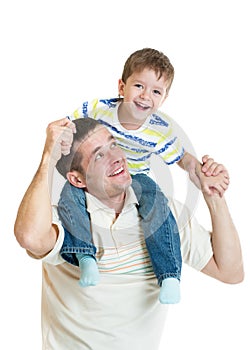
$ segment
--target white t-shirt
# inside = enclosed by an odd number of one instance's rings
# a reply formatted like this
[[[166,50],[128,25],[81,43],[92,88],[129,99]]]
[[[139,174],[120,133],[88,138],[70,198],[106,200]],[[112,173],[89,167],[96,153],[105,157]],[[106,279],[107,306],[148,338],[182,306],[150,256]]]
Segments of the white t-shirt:
[[[159,288],[150,263],[143,236],[140,227],[140,219],[135,205],[136,199],[131,188],[127,193],[124,209],[115,222],[114,219],[114,211],[106,207],[91,195],[87,194],[87,205],[92,221],[102,223],[98,225],[92,225],[92,231],[94,242],[98,248],[97,257],[101,278],[99,284],[91,287],[83,288],[78,285],[79,275],[79,268],[67,263],[60,257],[59,253],[64,237],[64,231],[55,214],[54,223],[58,224],[59,232],[58,240],[54,248],[43,260],[42,324],[43,344],[43,350],[111,350],[157,350],[160,340],[168,307],[158,302]],[[198,224],[196,220],[192,217],[180,231],[183,261],[197,270],[201,270],[208,262],[213,254],[210,239],[210,233]],[[174,201],[174,205],[170,203],[173,212],[177,218],[184,208]]]

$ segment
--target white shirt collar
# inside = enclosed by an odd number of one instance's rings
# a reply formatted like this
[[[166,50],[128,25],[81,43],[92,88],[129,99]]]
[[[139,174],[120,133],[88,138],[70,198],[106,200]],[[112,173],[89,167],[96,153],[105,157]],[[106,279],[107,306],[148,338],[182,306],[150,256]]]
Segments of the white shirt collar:
[[[94,196],[87,192],[84,193],[86,193],[86,197],[87,209],[90,214],[95,211],[100,209],[109,210],[113,211],[113,209],[108,207]],[[132,205],[138,204],[138,202],[135,194],[131,186],[129,186],[126,190],[125,201],[123,209],[124,209]]]

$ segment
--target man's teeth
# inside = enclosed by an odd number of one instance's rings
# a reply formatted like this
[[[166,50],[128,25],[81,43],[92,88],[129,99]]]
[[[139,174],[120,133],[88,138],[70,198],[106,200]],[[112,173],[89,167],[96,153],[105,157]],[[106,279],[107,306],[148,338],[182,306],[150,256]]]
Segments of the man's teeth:
[[[114,176],[120,173],[124,170],[123,167],[120,167],[120,168],[115,171],[115,172],[110,175],[110,176]]]

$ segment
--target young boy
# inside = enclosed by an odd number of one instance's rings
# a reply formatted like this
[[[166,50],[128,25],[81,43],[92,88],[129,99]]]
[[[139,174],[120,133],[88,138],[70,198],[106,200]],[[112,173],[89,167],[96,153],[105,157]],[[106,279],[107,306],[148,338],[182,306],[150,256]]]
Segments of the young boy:
[[[228,184],[227,176],[222,168],[214,165],[213,160],[203,157],[203,165],[194,157],[185,151],[179,139],[174,133],[170,118],[158,110],[166,99],[174,77],[174,69],[168,58],[162,53],[154,49],[147,48],[134,52],[125,63],[122,77],[118,83],[119,98],[105,99],[100,100],[96,99],[90,102],[84,102],[80,108],[74,112],[72,118],[89,117],[96,119],[108,128],[116,139],[120,147],[125,151],[130,172],[133,176],[133,187],[139,203],[139,214],[141,215],[146,244],[160,288],[159,302],[169,304],[179,302],[180,296],[179,284],[181,273],[181,259],[180,244],[177,225],[173,216],[167,205],[168,201],[158,187],[148,176],[150,169],[150,158],[152,154],[159,155],[167,165],[176,163],[188,172],[190,178],[196,186],[209,193],[212,186],[222,195]],[[96,249],[91,242],[90,225],[86,208],[84,190],[77,188],[77,182],[73,185],[66,181],[58,205],[59,216],[65,229],[65,243],[61,250],[61,254],[64,259],[72,264],[79,265],[81,273],[80,282],[82,286],[94,285],[100,280],[95,258]],[[103,155],[98,154],[96,161]],[[82,217],[81,222],[78,217]],[[78,221],[78,225],[73,224]]]

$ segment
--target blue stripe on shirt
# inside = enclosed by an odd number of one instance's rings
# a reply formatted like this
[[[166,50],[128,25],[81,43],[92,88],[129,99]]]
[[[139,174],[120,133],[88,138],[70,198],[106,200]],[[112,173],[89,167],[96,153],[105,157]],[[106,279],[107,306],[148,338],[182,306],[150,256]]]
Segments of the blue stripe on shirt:
[[[155,142],[147,141],[133,135],[124,133],[124,132],[119,130],[110,124],[102,120],[100,120],[100,123],[106,126],[111,129],[111,130],[119,135],[123,136],[125,138],[136,142],[143,146],[151,147],[152,148],[156,146],[158,144]]]

